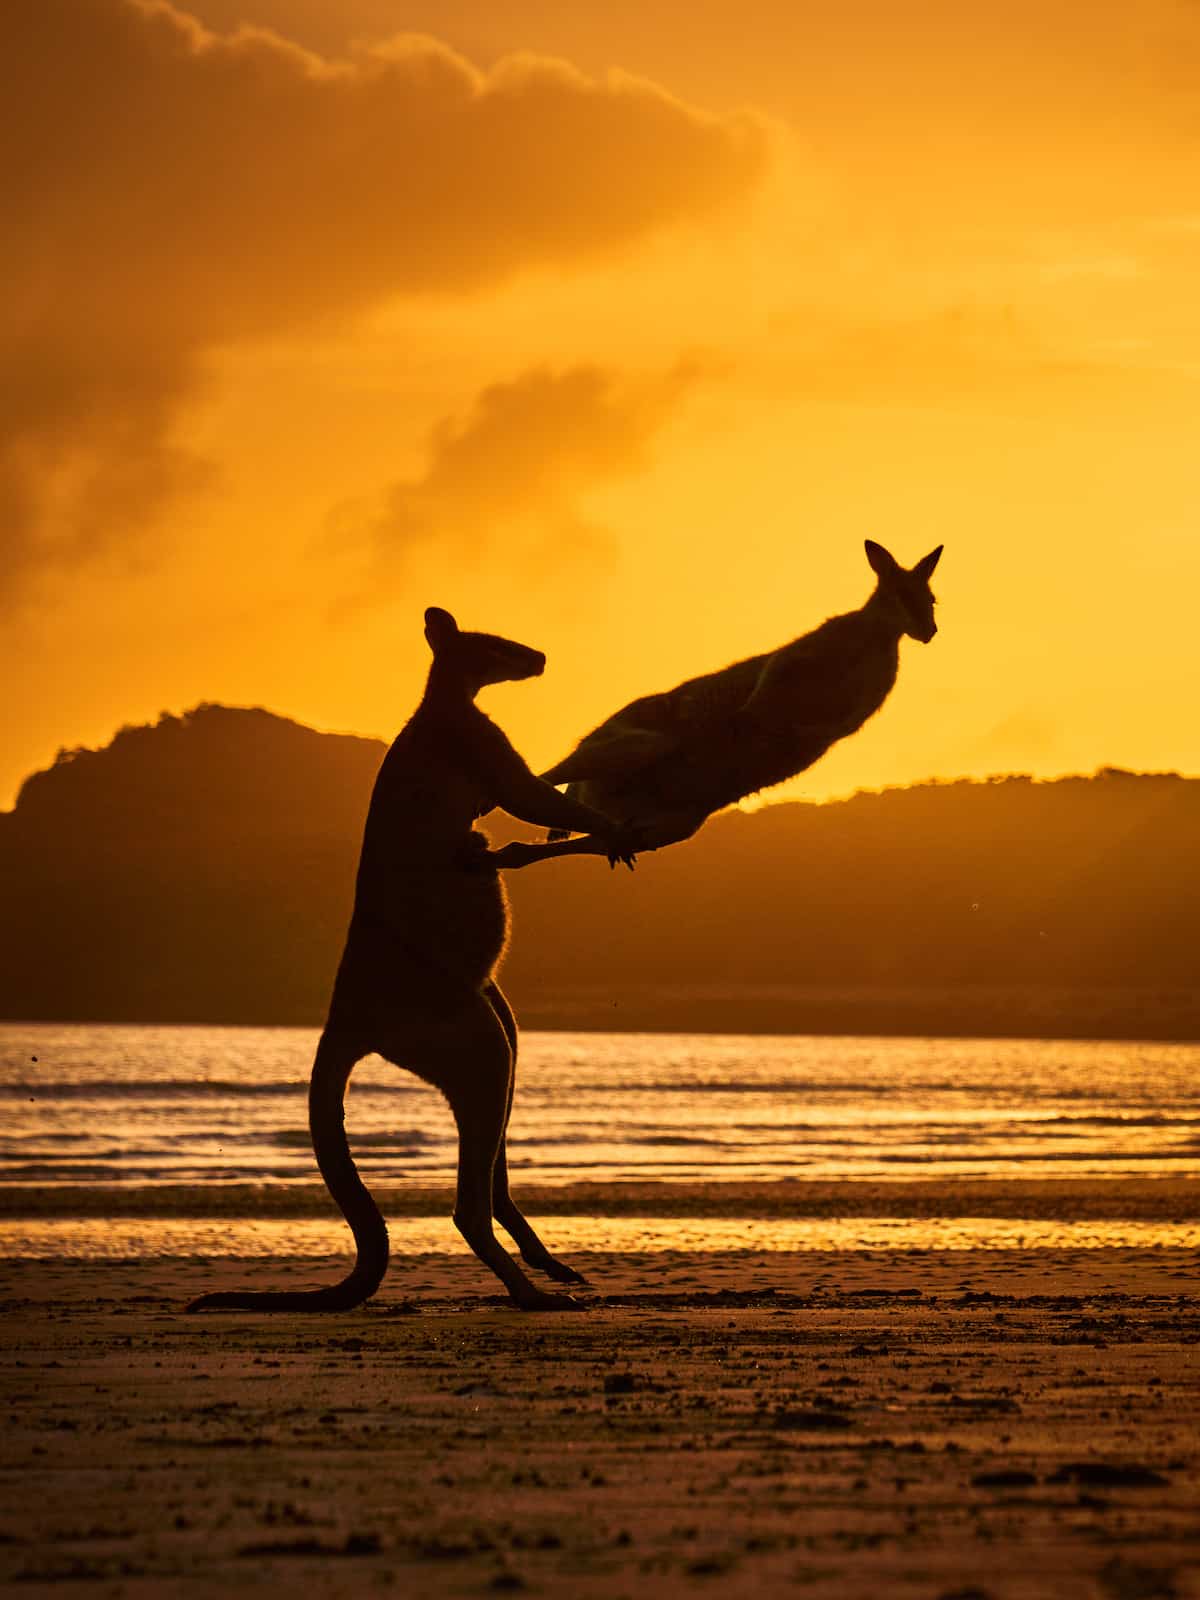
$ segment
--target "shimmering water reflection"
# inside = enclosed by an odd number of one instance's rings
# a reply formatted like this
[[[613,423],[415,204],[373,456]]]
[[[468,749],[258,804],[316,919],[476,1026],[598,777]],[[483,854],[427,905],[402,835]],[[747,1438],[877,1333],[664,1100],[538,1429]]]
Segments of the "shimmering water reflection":
[[[1036,1178],[1200,1176],[1200,1047],[1117,1042],[531,1033],[523,1036],[509,1151],[510,1165],[526,1186],[614,1180],[714,1184],[781,1179]],[[5,1184],[63,1191],[90,1186],[152,1191],[155,1187],[311,1181],[315,1170],[306,1121],[306,1086],[316,1035],[311,1029],[0,1025],[0,1168]],[[352,1078],[346,1117],[357,1162],[372,1185],[453,1183],[456,1152],[454,1124],[442,1097],[410,1075],[368,1057]]]

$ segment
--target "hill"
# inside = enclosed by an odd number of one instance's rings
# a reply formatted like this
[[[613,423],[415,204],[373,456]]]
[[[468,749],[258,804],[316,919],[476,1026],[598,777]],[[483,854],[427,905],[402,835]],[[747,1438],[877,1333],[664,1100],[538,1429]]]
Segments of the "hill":
[[[591,860],[554,862],[509,875],[516,933],[503,978],[525,1023],[532,1026],[1200,1038],[1200,780],[1109,771],[1087,778],[933,783],[823,804],[785,804],[714,818],[694,841],[643,859],[633,877]],[[382,742],[317,732],[267,712],[206,705],[148,727],[122,729],[106,749],[71,751],[25,782],[12,813],[0,814],[0,1015],[10,1018],[319,1024],[349,911],[360,831]]]

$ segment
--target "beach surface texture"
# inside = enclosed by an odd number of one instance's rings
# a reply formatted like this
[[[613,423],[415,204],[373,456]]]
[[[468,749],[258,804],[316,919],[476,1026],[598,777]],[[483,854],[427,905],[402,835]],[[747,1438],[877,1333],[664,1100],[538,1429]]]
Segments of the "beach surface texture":
[[[123,1595],[262,1593],[460,1595],[507,1591],[566,1596],[795,1594],[956,1600],[1149,1600],[1200,1596],[1200,1369],[1195,1295],[1200,1268],[1194,1249],[1099,1247],[1081,1249],[592,1253],[578,1259],[594,1282],[578,1315],[524,1316],[493,1295],[484,1270],[465,1253],[420,1256],[397,1265],[377,1299],[353,1314],[325,1317],[183,1314],[196,1292],[269,1279],[299,1286],[337,1271],[334,1259],[5,1261],[1,1365],[7,1407],[0,1578],[12,1592]],[[1176,1210],[1196,1203],[1176,1182]]]

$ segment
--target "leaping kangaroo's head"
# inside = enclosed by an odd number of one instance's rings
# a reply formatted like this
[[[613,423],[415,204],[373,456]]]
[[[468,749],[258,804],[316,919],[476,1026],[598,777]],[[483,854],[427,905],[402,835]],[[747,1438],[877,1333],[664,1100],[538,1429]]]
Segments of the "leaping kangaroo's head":
[[[461,678],[473,694],[487,684],[521,680],[541,675],[546,665],[545,653],[496,635],[461,630],[452,614],[440,607],[429,607],[425,613],[425,636],[440,668],[448,669]]]
[[[929,581],[942,553],[943,546],[938,546],[909,569],[902,568],[885,548],[871,540],[865,540],[865,548],[869,564],[879,580],[878,589],[888,600],[904,634],[924,643],[930,642],[938,630],[933,615],[935,600],[929,586]]]

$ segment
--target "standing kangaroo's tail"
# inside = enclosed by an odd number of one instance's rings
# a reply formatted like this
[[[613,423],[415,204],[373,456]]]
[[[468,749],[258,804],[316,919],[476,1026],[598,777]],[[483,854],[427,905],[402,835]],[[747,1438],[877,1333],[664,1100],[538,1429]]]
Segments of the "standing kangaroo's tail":
[[[310,1082],[309,1099],[310,1129],[318,1166],[331,1194],[352,1229],[357,1249],[356,1263],[348,1275],[335,1285],[309,1291],[237,1291],[212,1293],[201,1296],[187,1307],[188,1311],[215,1309],[316,1312],[349,1310],[373,1296],[386,1273],[389,1246],[385,1221],[358,1173],[350,1153],[344,1126],[344,1097],[350,1074],[359,1056],[334,1041],[327,1031],[319,1042]]]

